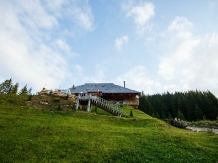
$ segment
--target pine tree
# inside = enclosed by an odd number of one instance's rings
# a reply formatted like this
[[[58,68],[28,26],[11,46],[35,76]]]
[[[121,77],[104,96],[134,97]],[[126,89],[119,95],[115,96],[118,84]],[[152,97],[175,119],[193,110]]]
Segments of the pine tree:
[[[10,94],[17,94],[18,92],[19,87],[19,83],[16,83],[16,84],[12,86],[12,88],[10,92]]]
[[[8,80],[6,80],[1,84],[0,85],[0,94],[9,94],[10,93],[13,86],[12,79],[12,78]]]
[[[28,95],[27,85],[26,85],[20,90],[19,95]]]
[[[148,99],[147,96],[141,96],[139,99],[139,104],[138,109],[146,113],[147,114],[152,115],[152,112],[150,104]]]
[[[177,118],[182,119],[180,120],[185,120],[185,118],[181,111],[179,109],[177,116]]]
[[[33,87],[29,88],[28,93],[26,94],[31,95],[32,95],[32,88]]]

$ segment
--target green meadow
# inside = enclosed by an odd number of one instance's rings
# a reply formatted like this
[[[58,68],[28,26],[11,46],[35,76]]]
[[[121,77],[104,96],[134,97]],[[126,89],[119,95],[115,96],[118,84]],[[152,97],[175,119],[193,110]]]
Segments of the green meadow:
[[[160,120],[151,117],[136,109],[124,105],[124,112],[129,115],[131,109],[134,117],[126,118],[117,117],[106,114],[99,108],[95,109],[91,114],[84,111],[71,111],[63,112],[33,109],[26,107],[4,106],[0,107],[0,162],[63,162],[87,162],[91,163],[100,162],[132,162],[136,163],[143,162],[172,162],[176,163],[183,162],[203,162],[209,162],[213,163],[218,162],[218,135],[211,133],[198,133],[173,127]]]

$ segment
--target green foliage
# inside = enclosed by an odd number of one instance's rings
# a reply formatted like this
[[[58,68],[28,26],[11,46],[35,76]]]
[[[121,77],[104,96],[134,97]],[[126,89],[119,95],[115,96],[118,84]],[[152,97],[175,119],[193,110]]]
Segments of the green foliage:
[[[61,111],[61,107],[59,103],[57,110],[60,111]]]
[[[177,115],[177,119],[178,118],[182,120],[186,120],[182,112],[179,110]]]
[[[0,94],[0,106],[8,106],[6,107],[11,106],[26,106],[26,101],[28,100],[28,96],[17,95],[11,94]]]
[[[28,95],[32,95],[32,88],[29,88],[27,95],[28,93]]]
[[[54,102],[55,102],[59,103],[60,101],[60,99],[58,98],[54,98]]]
[[[17,95],[15,94],[26,95],[31,95],[32,88],[31,87],[28,91],[27,89],[27,85],[24,86],[24,88],[22,88],[19,92],[18,88],[19,90],[19,83],[13,84],[12,78],[8,80],[7,78],[1,85],[0,83],[0,94],[12,94]]]
[[[10,93],[13,94],[17,94],[18,92],[19,87],[19,83],[16,83],[14,86],[13,85]]]
[[[96,109],[94,110],[97,115],[97,106],[93,107]]]
[[[133,113],[131,109],[130,112],[130,117],[133,117]]]
[[[147,96],[143,95],[143,91],[142,94],[142,95],[139,99],[139,104],[138,109],[150,115],[152,114],[152,108],[148,99]]]
[[[28,101],[31,101],[32,100],[32,96],[34,95],[28,95]]]
[[[146,95],[148,96],[142,95],[139,99],[139,109],[148,114],[157,118],[165,119],[174,118],[180,116],[184,119],[191,121],[203,120],[204,119],[215,120],[218,116],[218,100],[210,91],[204,92],[199,91],[195,90],[197,91],[179,92],[171,93],[171,94],[168,92],[161,95],[160,94],[150,95]]]
[[[0,94],[9,94],[11,91],[13,86],[12,79],[12,78],[8,80],[6,80],[1,84],[0,85]]]
[[[20,90],[19,95],[28,95],[28,92],[27,85],[26,85]]]

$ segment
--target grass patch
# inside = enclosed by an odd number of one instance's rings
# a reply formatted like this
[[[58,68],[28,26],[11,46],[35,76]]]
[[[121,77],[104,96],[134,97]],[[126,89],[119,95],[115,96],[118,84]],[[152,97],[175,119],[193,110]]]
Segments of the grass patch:
[[[218,158],[218,135],[210,133],[198,133],[176,128],[168,125],[162,121],[151,117],[138,110],[124,105],[124,112],[129,116],[131,108],[133,113],[133,118],[122,118],[113,116],[109,116],[105,114],[88,113],[83,111],[63,112],[52,112],[45,110],[11,107],[0,107],[0,162],[217,162]]]

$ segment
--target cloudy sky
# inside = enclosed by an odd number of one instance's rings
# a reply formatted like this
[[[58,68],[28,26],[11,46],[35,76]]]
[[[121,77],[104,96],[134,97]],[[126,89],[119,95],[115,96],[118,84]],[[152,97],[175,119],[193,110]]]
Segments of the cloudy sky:
[[[0,0],[0,81],[1,83],[6,79],[12,78],[14,82],[19,82],[21,87],[27,83],[28,87],[32,87],[34,92],[38,91],[43,87],[54,89],[55,88],[67,88],[93,82],[102,83],[113,83],[122,86],[125,80],[127,87],[138,91],[142,91],[146,94],[180,91],[197,90],[209,90],[218,97],[218,0],[185,0],[181,1],[169,0],[162,1],[158,0],[145,1],[129,0],[30,0]]]

